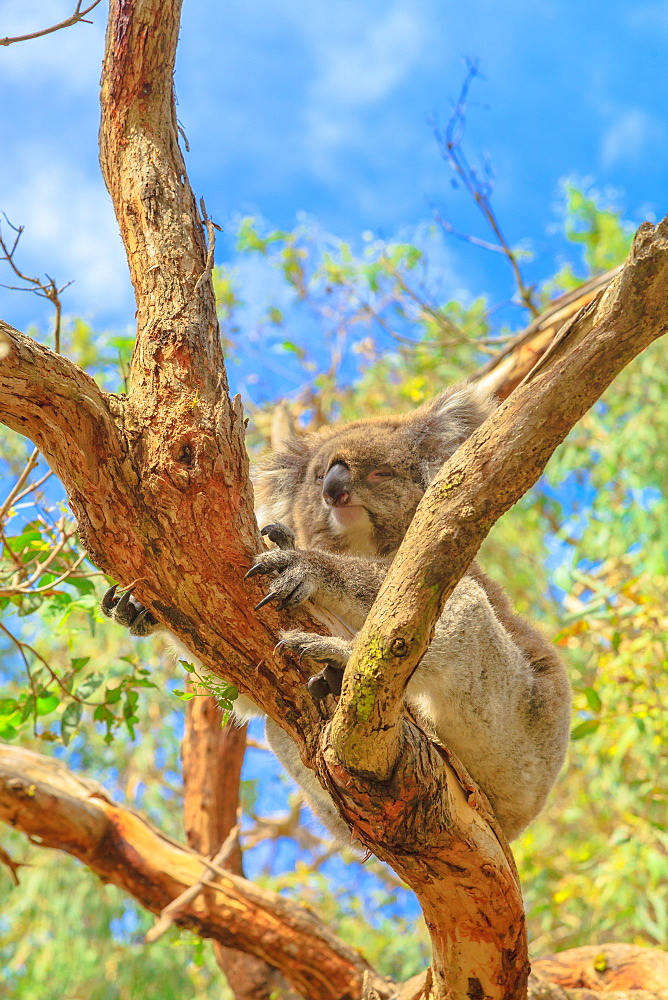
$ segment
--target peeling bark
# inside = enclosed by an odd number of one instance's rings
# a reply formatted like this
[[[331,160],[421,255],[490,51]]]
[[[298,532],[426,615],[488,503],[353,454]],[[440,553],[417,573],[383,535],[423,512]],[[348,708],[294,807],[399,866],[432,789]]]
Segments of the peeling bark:
[[[471,379],[488,392],[495,394],[501,400],[505,400],[527,375],[537,362],[547,351],[564,324],[570,320],[616,277],[621,268],[616,267],[592,278],[577,288],[553,301],[547,310],[537,317],[533,322],[510,341],[503,350],[493,356]]]
[[[533,971],[539,977],[566,988],[604,991],[608,992],[640,990],[662,992],[668,997],[668,953],[659,949],[625,944],[605,944],[576,948],[557,954],[534,960]]]

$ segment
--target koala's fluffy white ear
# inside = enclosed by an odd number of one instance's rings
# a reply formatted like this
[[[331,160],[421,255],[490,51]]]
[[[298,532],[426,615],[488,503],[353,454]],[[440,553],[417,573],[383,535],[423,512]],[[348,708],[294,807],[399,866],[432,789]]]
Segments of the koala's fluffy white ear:
[[[491,414],[498,404],[497,400],[474,383],[460,382],[451,387],[418,408],[412,416],[410,423],[418,438],[418,446],[426,451],[428,457],[441,463],[453,454],[462,442]]]

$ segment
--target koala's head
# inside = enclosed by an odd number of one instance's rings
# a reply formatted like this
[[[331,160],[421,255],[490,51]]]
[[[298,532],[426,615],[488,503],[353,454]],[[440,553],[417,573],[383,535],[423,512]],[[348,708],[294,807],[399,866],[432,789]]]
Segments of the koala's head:
[[[491,398],[471,384],[459,383],[409,414],[375,417],[336,426],[287,442],[284,451],[269,458],[255,479],[259,505],[258,518],[263,523],[278,521],[288,524],[295,532],[298,546],[357,554],[387,556],[397,550],[428,484],[442,464],[490,413],[495,406]]]

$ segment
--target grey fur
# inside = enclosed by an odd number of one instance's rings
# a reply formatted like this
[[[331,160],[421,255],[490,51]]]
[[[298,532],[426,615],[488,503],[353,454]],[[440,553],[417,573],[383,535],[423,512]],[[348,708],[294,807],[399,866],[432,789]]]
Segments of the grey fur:
[[[475,387],[462,382],[408,415],[376,417],[326,429],[289,442],[284,451],[270,458],[256,476],[259,523],[279,522],[268,535],[287,547],[260,552],[248,575],[270,575],[268,599],[292,608],[309,599],[323,605],[356,630],[362,625],[426,487],[442,463],[487,416],[494,404]],[[530,623],[514,614],[504,592],[473,563],[446,604],[428,651],[407,687],[407,701],[425,729],[455,752],[488,796],[505,834],[512,839],[537,815],[565,759],[570,720],[570,689],[563,664],[548,640]],[[301,787],[315,810],[338,839],[349,833],[312,771],[304,766],[294,744],[277,725],[267,720],[267,739],[284,766]],[[345,666],[350,646],[342,640],[296,632],[282,634],[282,645],[326,667],[325,676],[332,677]],[[260,712],[246,697],[237,703],[236,713],[241,719]],[[334,465],[336,473],[327,480],[335,484],[323,495],[323,481]]]

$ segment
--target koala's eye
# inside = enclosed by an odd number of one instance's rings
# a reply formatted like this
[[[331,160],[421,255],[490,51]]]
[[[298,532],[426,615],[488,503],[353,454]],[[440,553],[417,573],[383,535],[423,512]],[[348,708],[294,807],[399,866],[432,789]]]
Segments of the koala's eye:
[[[321,483],[324,479],[324,474],[321,472],[319,472],[315,474],[315,482]]]
[[[394,471],[388,466],[382,466],[370,473],[368,477],[369,481],[379,481],[388,479],[394,475]]]

